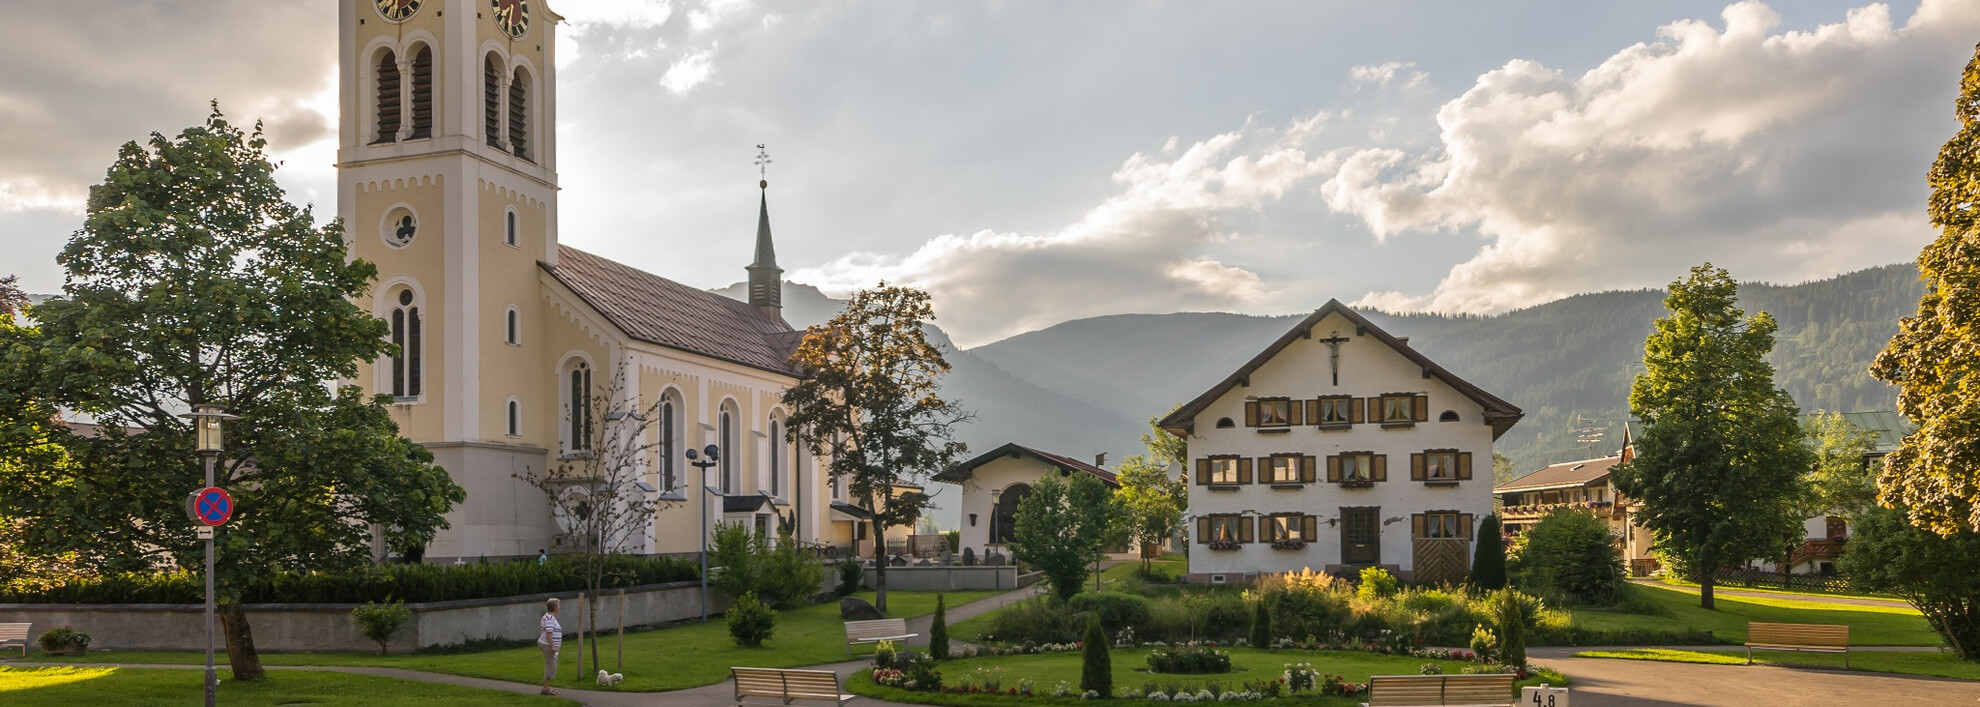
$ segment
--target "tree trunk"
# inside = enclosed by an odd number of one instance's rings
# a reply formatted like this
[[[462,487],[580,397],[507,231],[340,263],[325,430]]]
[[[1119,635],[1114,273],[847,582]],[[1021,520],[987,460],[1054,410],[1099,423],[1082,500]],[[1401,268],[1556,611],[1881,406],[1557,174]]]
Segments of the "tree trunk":
[[[264,671],[255,648],[248,618],[241,604],[234,602],[222,602],[216,607],[221,623],[229,662],[235,681],[261,681],[264,677]]]
[[[1914,607],[1919,608],[1933,628],[1941,635],[1958,659],[1968,661],[1980,660],[1980,601],[1946,602],[1931,604],[1914,598],[1910,600]]]
[[[590,672],[594,673],[602,668],[602,662],[599,655],[598,640],[598,622],[597,618],[602,595],[600,586],[602,582],[594,579],[590,587],[591,599],[587,604],[588,612],[587,622],[590,650],[593,664]]]
[[[876,595],[874,606],[883,614],[887,612],[886,598],[886,569],[888,564],[886,556],[887,545],[884,535],[884,527],[877,514],[870,522],[873,531],[875,551],[874,550],[875,568],[874,587]]]
[[[1715,606],[1713,590],[1715,578],[1713,572],[1701,571],[1699,577],[1701,608],[1708,610],[1715,610]]]

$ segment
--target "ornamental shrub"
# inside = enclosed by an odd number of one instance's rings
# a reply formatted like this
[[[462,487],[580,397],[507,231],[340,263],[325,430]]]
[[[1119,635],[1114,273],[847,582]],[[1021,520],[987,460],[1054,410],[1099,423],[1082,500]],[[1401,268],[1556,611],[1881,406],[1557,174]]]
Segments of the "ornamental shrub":
[[[368,566],[349,572],[274,573],[242,585],[242,603],[353,603],[401,601],[413,603],[492,598],[586,590],[585,580],[572,556],[555,556],[540,566],[533,557],[523,561],[487,564],[392,564]],[[203,579],[189,572],[146,572],[110,572],[96,577],[72,579],[63,585],[30,591],[0,592],[0,603],[117,604],[197,604],[204,601]],[[699,576],[697,563],[668,558],[610,555],[605,558],[604,589],[696,580]]]
[[[1385,569],[1378,567],[1369,567],[1361,570],[1358,594],[1363,599],[1370,600],[1386,598],[1394,595],[1400,590],[1400,582]]]
[[[352,610],[352,616],[362,635],[378,644],[381,656],[388,654],[388,642],[412,617],[412,611],[404,606],[402,602],[394,601],[388,604],[367,603]]]
[[[1250,633],[1250,642],[1252,647],[1262,649],[1269,648],[1273,639],[1271,619],[1268,603],[1262,595],[1257,601]]]
[[[930,645],[929,650],[930,656],[937,660],[946,660],[949,656],[949,642],[945,614],[945,600],[943,595],[938,593],[937,601],[932,620],[929,636]]]
[[[1496,652],[1498,661],[1505,664],[1521,667],[1527,666],[1525,637],[1528,623],[1533,616],[1537,601],[1514,590],[1506,589],[1498,592],[1496,610],[1496,632],[1499,640]]]
[[[1145,597],[1115,592],[1085,592],[1076,595],[1067,603],[1068,607],[1077,613],[1097,616],[1108,633],[1115,633],[1126,627],[1134,627],[1138,630],[1150,622],[1150,600]]]
[[[1230,657],[1227,652],[1206,646],[1181,646],[1172,648],[1158,648],[1150,653],[1147,659],[1150,672],[1170,674],[1210,674],[1227,673],[1231,671]]]
[[[1506,582],[1506,558],[1500,520],[1496,514],[1487,514],[1476,531],[1478,537],[1469,583],[1475,589],[1488,591],[1502,589]]]
[[[1020,602],[993,614],[989,628],[981,640],[1015,644],[1028,643],[1070,643],[1078,639],[1080,632],[1074,613],[1067,605],[1054,603],[1049,597],[1042,596]]]
[[[1588,510],[1558,509],[1543,518],[1526,533],[1526,542],[1522,555],[1522,568],[1517,584],[1526,591],[1573,604],[1607,606],[1617,603],[1625,578],[1622,557],[1611,536],[1606,522]]]
[[[727,614],[726,621],[728,630],[736,645],[744,647],[760,647],[764,641],[770,639],[774,631],[775,617],[776,612],[763,603],[752,591],[735,599]]]
[[[851,558],[840,563],[839,570],[839,579],[836,591],[837,596],[841,598],[857,593],[861,587],[863,576],[863,565],[857,558]]]
[[[1082,676],[1080,686],[1082,691],[1096,693],[1099,699],[1112,699],[1113,693],[1111,661],[1107,641],[1099,617],[1090,615],[1088,619],[1082,647]]]

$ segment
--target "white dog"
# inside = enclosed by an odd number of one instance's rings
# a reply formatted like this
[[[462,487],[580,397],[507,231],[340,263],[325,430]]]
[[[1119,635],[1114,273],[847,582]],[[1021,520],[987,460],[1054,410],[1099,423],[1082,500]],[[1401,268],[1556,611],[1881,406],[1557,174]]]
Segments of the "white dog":
[[[623,680],[623,674],[617,673],[609,673],[601,669],[597,675],[596,681],[599,686],[615,686]]]

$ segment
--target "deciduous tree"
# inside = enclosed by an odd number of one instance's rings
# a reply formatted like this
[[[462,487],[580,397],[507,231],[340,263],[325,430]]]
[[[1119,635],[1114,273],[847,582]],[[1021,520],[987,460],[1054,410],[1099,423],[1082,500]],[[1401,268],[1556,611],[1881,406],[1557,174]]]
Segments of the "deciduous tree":
[[[1850,577],[1854,585],[1870,591],[1888,592],[1901,596],[1920,611],[1961,660],[1980,661],[1980,532],[1963,530],[1945,536],[1910,524],[1904,510],[1872,508],[1854,520],[1854,528],[1847,551],[1840,561],[1841,569]]]
[[[1922,250],[1917,263],[1927,287],[1914,315],[1903,319],[1898,331],[1872,365],[1872,375],[1899,386],[1898,411],[1917,426],[1886,459],[1885,469],[1878,482],[1884,505],[1906,508],[1912,523],[1946,536],[1964,531],[1980,531],[1980,395],[1975,395],[1973,383],[1980,374],[1980,331],[1971,326],[1980,316],[1980,49],[1965,69],[1954,111],[1961,128],[1943,147],[1927,178],[1932,189],[1927,214],[1942,234]]]
[[[1632,413],[1645,424],[1632,461],[1618,466],[1613,476],[1619,493],[1644,502],[1643,521],[1666,550],[1686,557],[1701,588],[1701,607],[1714,608],[1712,574],[1721,566],[1759,557],[1773,557],[1786,538],[1799,535],[1805,475],[1814,459],[1803,441],[1798,410],[1788,394],[1774,386],[1771,365],[1763,358],[1773,349],[1775,322],[1765,311],[1748,316],[1736,306],[1737,286],[1725,270],[1706,264],[1693,267],[1688,278],[1671,283],[1665,304],[1670,313],[1659,319],[1645,343],[1644,372],[1635,378],[1630,397]]]
[[[1814,450],[1816,460],[1809,474],[1810,500],[1809,515],[1832,514],[1854,519],[1875,506],[1877,490],[1869,456],[1876,450],[1876,434],[1855,424],[1839,413],[1818,412],[1806,420],[1805,429],[1810,447]]]
[[[1014,520],[1013,556],[1042,571],[1053,594],[1063,601],[1079,592],[1087,564],[1096,560],[1107,545],[1119,539],[1123,516],[1107,484],[1092,476],[1083,473],[1061,474],[1048,472],[1018,504]]]
[[[970,417],[957,403],[940,398],[938,378],[951,369],[938,348],[928,338],[923,324],[935,319],[927,294],[918,290],[885,285],[854,293],[843,311],[825,324],[809,328],[792,359],[806,376],[782,396],[791,411],[787,436],[829,460],[828,473],[845,485],[854,501],[872,512],[871,525],[874,544],[876,608],[886,610],[885,528],[913,523],[929,503],[926,493],[899,491],[902,482],[916,483],[955,464],[967,450],[964,444],[954,440],[953,427]]]
[[[39,327],[0,332],[0,388],[26,392],[39,403],[86,415],[101,426],[101,435],[78,435],[55,425],[49,437],[66,452],[68,463],[45,464],[31,458],[0,465],[0,513],[26,520],[25,540],[40,550],[69,551],[100,565],[202,567],[202,550],[181,503],[204,478],[190,423],[179,416],[195,405],[220,404],[234,414],[215,478],[236,497],[238,511],[218,535],[218,584],[229,657],[236,679],[257,680],[262,674],[237,587],[274,569],[342,571],[368,564],[374,527],[395,547],[424,546],[464,494],[423,448],[401,437],[383,401],[331,382],[355,378],[359,363],[387,354],[386,325],[354,305],[377,274],[372,264],[347,257],[341,223],[317,227],[309,210],[286,203],[258,125],[250,134],[228,123],[216,108],[203,125],[122,146],[103,183],[91,188],[84,224],[57,257],[68,273],[62,296],[31,308]]]

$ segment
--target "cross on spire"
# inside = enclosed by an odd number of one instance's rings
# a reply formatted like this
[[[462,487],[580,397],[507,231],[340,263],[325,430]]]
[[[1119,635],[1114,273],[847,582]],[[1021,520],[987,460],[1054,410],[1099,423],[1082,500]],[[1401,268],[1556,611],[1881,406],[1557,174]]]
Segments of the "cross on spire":
[[[757,144],[759,151],[754,164],[759,167],[760,181],[760,188],[767,188],[767,167],[772,161],[766,150],[765,144]]]

